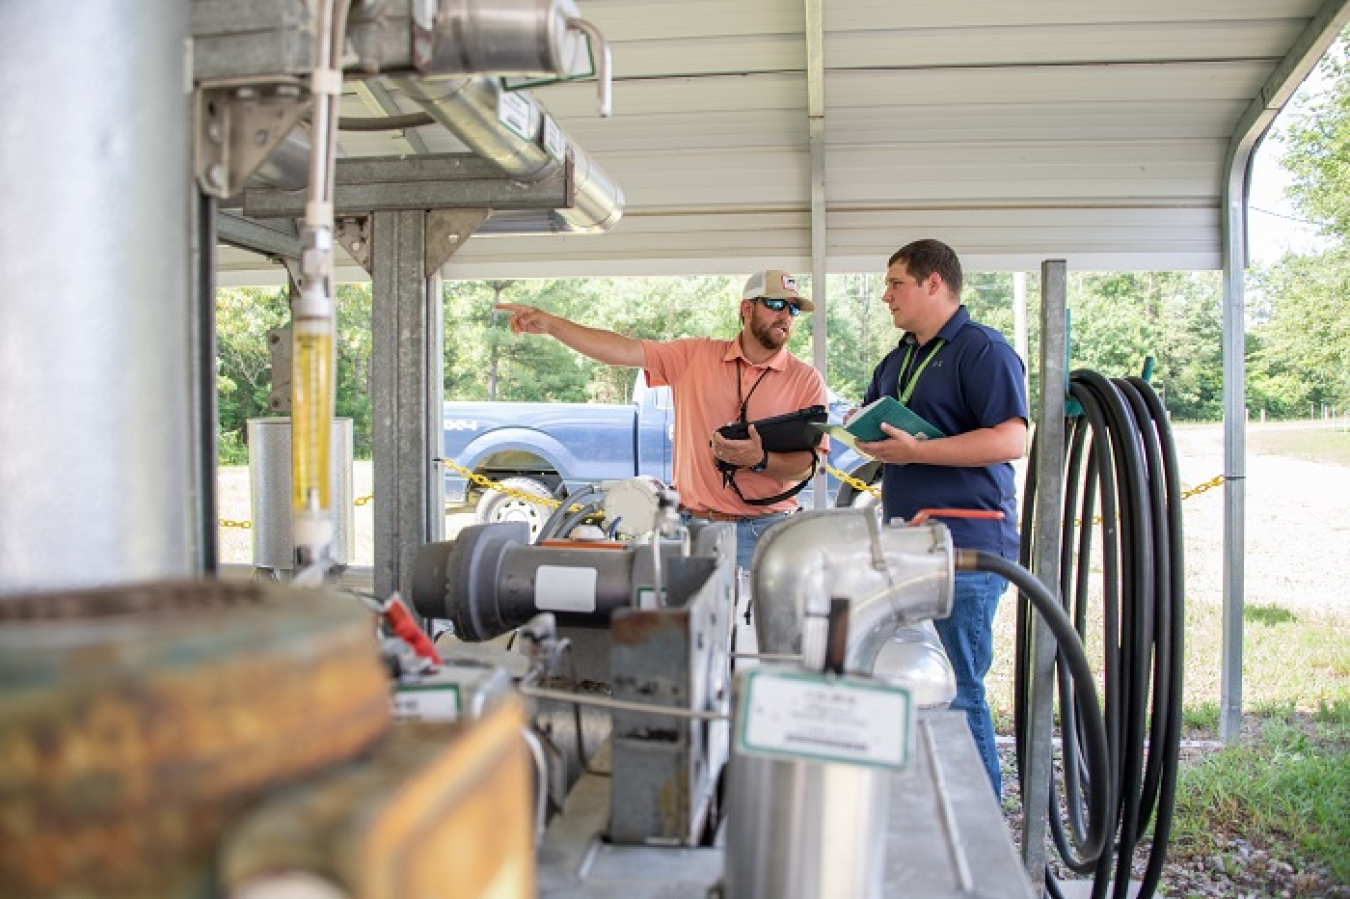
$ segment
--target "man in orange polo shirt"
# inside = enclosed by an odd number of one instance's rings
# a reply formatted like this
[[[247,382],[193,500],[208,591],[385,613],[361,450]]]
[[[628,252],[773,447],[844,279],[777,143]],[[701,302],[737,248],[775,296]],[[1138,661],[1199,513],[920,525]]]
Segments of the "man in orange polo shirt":
[[[794,277],[780,270],[766,270],[750,276],[742,292],[739,333],[731,339],[690,338],[664,342],[639,340],[606,330],[590,328],[533,307],[507,303],[495,307],[511,313],[510,328],[515,333],[544,334],[593,359],[611,365],[644,368],[649,385],[672,387],[675,416],[673,469],[675,486],[688,517],[737,522],[737,564],[748,571],[758,539],[768,527],[798,509],[795,497],[758,507],[744,500],[775,496],[812,474],[812,452],[767,453],[753,426],[746,440],[730,440],[717,433],[718,428],[735,421],[752,421],[827,403],[827,391],[820,373],[788,352],[786,345],[800,313],[814,310],[811,299],[800,294]],[[725,484],[717,465],[718,459],[738,467],[735,483],[741,495]]]

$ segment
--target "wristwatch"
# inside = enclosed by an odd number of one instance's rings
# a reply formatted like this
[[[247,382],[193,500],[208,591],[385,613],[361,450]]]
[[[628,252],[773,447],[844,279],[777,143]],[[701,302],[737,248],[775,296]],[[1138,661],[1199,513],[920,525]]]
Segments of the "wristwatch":
[[[760,462],[751,467],[750,471],[757,473],[762,473],[766,470],[769,463],[769,452],[765,449],[764,455]]]

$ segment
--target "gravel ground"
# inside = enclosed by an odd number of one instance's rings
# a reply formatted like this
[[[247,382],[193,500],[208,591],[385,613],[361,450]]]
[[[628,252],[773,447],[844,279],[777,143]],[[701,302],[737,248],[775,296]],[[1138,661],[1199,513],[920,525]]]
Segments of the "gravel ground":
[[[1246,464],[1246,537],[1245,596],[1247,605],[1275,604],[1287,608],[1348,608],[1345,585],[1350,579],[1350,466],[1323,464],[1259,453],[1259,442],[1249,437]],[[1223,492],[1220,488],[1196,496],[1185,502],[1187,602],[1222,602]],[[1223,472],[1223,432],[1217,425],[1182,426],[1175,429],[1181,480],[1186,487],[1196,486]],[[1249,434],[1310,426],[1304,424],[1250,425]]]
[[[1350,607],[1345,588],[1350,575],[1350,468],[1262,454],[1249,438],[1246,473],[1246,528],[1245,601],[1247,605],[1276,605],[1290,610]],[[1324,869],[1297,869],[1239,836],[1233,836],[1220,854],[1205,856],[1170,847],[1158,895],[1194,899],[1213,897],[1322,897],[1350,899],[1350,885],[1335,882]],[[1223,490],[1213,489],[1190,498],[1185,505],[1187,602],[1221,604],[1223,579]],[[1183,486],[1192,488],[1223,472],[1223,433],[1217,426],[1179,426],[1175,433]],[[1020,847],[1021,804],[1012,745],[1000,746],[1004,775],[1004,810],[1009,827]],[[1050,871],[1065,882],[1083,879],[1060,865],[1051,850]],[[1133,876],[1141,878],[1147,858],[1147,845],[1136,854]],[[1254,425],[1248,434],[1266,430],[1307,425]],[[1197,745],[1182,752],[1196,758],[1213,748]]]

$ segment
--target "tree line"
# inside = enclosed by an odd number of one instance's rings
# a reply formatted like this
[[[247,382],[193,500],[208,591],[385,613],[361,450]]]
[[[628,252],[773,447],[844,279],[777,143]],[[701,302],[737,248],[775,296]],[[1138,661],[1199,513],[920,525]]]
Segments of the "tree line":
[[[1247,271],[1247,342],[1245,350],[1249,412],[1275,418],[1301,417],[1325,405],[1344,411],[1350,403],[1350,301],[1350,76],[1343,42],[1321,64],[1327,89],[1298,112],[1286,135],[1282,163],[1293,179],[1291,199],[1303,219],[1317,224],[1326,247],[1312,254],[1288,253],[1276,262]],[[444,386],[446,399],[516,401],[624,403],[631,389],[632,373],[596,364],[548,339],[510,335],[497,302],[533,304],[572,319],[639,338],[668,339],[686,336],[732,336],[736,331],[741,277],[678,277],[445,282],[444,289]],[[1151,377],[1176,421],[1216,421],[1222,418],[1222,287],[1219,272],[1071,273],[1068,286],[1070,369],[1090,368],[1109,376],[1139,375],[1151,359]],[[244,462],[247,418],[265,416],[271,381],[266,332],[289,321],[285,289],[225,288],[217,293],[220,442],[222,463]],[[876,273],[828,276],[826,312],[802,319],[788,348],[810,361],[812,327],[826,327],[828,384],[844,400],[860,400],[875,365],[899,338],[881,298],[883,259]],[[371,409],[370,284],[338,286],[337,415],[354,419],[357,458],[369,458]],[[975,319],[1013,337],[1013,274],[968,272],[963,299]],[[1036,272],[1027,275],[1030,383],[1037,389],[1039,283]]]

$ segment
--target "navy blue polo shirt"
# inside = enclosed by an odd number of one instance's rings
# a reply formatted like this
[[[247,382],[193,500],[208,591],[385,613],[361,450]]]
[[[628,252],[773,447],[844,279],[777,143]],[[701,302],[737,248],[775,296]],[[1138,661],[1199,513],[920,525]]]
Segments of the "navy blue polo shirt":
[[[911,372],[926,359],[937,339],[944,341],[921,371],[907,406],[949,436],[1003,423],[1012,418],[1028,419],[1023,363],[1000,332],[972,321],[963,304],[932,341],[911,354]],[[884,466],[882,496],[884,519],[914,517],[920,510],[935,508],[1002,510],[1003,520],[944,518],[957,548],[988,551],[1013,560],[1017,557],[1019,527],[1014,469],[1009,462],[982,467],[950,467],[914,463]],[[898,398],[900,369],[915,338],[907,332],[896,347],[877,366],[863,402],[868,404],[886,394]]]

